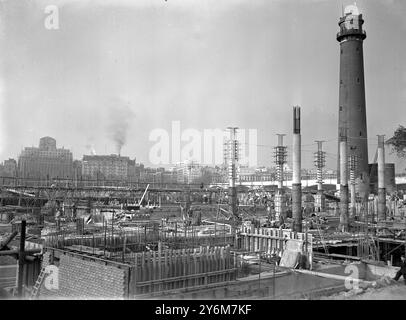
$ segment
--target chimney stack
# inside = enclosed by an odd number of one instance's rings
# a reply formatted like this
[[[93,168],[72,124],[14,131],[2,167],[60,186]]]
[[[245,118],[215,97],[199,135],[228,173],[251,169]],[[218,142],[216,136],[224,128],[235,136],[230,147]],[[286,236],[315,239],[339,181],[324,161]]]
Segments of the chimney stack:
[[[292,203],[293,231],[298,232],[302,232],[302,202],[301,179],[301,144],[300,121],[300,107],[296,106],[297,107],[293,107],[293,153],[292,157],[293,161],[293,168],[292,191]]]

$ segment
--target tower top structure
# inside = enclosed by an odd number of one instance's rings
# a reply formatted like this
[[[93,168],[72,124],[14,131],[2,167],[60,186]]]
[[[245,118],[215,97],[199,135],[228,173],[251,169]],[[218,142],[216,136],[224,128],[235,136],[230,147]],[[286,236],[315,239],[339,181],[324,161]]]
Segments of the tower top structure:
[[[359,10],[355,3],[351,5],[346,6],[343,12],[343,16],[340,19],[338,25],[340,26],[340,30],[337,34],[337,40],[340,42],[351,38],[354,39],[364,40],[366,37],[366,33],[362,27],[364,20],[362,19],[362,15]]]

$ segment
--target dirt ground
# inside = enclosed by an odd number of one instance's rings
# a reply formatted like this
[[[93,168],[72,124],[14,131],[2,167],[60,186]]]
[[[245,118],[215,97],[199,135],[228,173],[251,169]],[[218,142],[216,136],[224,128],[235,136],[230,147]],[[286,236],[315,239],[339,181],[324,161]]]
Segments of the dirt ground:
[[[399,284],[393,285],[386,287],[375,289],[372,288],[368,289],[363,293],[352,297],[351,300],[406,300],[406,286],[403,281],[399,281]]]
[[[326,299],[331,300],[406,300],[406,286],[402,280],[398,282],[384,287],[378,288],[369,288],[357,294],[352,292],[348,292],[342,293],[327,297],[323,297],[322,300]]]

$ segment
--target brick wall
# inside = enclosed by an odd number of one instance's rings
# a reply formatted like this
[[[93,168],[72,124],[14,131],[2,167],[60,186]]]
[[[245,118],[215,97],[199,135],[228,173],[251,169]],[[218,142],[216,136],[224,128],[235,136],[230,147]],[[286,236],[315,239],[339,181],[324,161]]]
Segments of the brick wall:
[[[128,268],[124,265],[105,261],[79,255],[69,252],[57,252],[60,254],[55,254],[56,259],[53,263],[59,267],[59,290],[51,291],[46,289],[43,282],[41,287],[40,298],[54,297],[55,298],[80,299],[123,299],[127,297],[128,287]],[[48,250],[43,257],[43,266],[48,265],[51,254]]]

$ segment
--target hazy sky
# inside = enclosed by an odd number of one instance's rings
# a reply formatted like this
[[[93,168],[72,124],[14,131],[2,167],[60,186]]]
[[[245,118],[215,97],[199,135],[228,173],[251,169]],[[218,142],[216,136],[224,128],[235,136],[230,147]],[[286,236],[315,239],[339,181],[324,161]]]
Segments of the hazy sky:
[[[312,153],[317,149],[314,140],[326,140],[327,166],[335,169],[337,145],[339,45],[335,38],[342,6],[353,2],[330,0],[206,0],[62,1],[10,0],[0,2],[0,101],[1,105],[0,138],[0,159],[17,158],[23,146],[37,146],[41,136],[54,136],[58,146],[72,149],[75,158],[81,159],[83,154],[89,154],[91,145],[100,154],[116,152],[112,124],[123,121],[122,130],[126,140],[121,153],[149,165],[148,152],[154,144],[148,138],[152,129],[161,128],[170,131],[172,121],[180,120],[181,129],[194,128],[200,131],[231,126],[258,130],[258,165],[272,166],[272,148],[277,142],[276,133],[287,133],[286,143],[291,146],[292,106],[297,104],[302,107],[303,166],[312,167]],[[367,38],[364,43],[365,79],[370,160],[374,155],[377,143],[376,134],[386,134],[388,138],[400,123],[406,126],[406,0],[365,0],[356,2],[364,16]],[[50,3],[59,7],[59,30],[45,29],[44,22],[48,14],[43,11]]]

